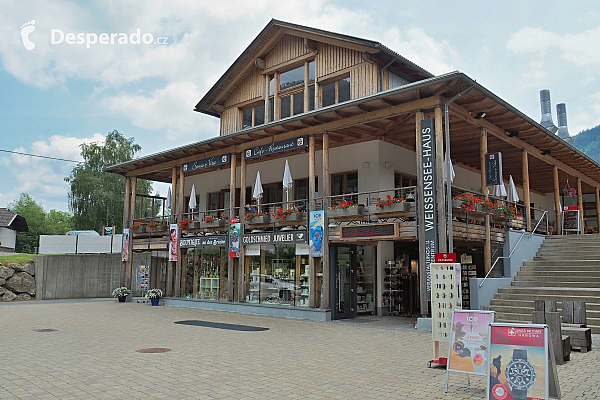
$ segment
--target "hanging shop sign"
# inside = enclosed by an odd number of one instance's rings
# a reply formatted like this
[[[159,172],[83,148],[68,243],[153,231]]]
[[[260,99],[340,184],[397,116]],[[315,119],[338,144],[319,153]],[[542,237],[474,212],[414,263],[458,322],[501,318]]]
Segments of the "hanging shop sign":
[[[562,213],[562,231],[569,231],[580,232],[580,212],[578,206],[564,206]]]
[[[148,291],[149,289],[149,276],[150,266],[140,265],[137,266],[136,277],[136,287],[138,291]]]
[[[309,220],[310,234],[310,257],[322,257],[323,253],[323,248],[324,220],[324,210],[318,211],[311,211]]]
[[[502,184],[502,153],[497,152],[495,153],[488,153],[485,155],[486,177],[486,186],[498,185]]]
[[[454,309],[452,315],[452,326],[450,334],[450,343],[448,357],[447,371],[451,371],[486,376],[489,364],[488,341],[488,328],[489,324],[494,322],[495,315],[494,311],[466,310]],[[446,381],[448,382],[448,372]]]
[[[354,239],[394,239],[399,238],[399,224],[395,222],[385,223],[367,225],[344,225],[340,227],[340,238],[349,240]]]
[[[491,323],[489,330],[489,370],[487,376],[487,400],[504,400],[519,399],[542,400],[551,397],[560,398],[560,391],[553,354],[549,345],[549,329],[547,325],[524,324],[509,324]]]
[[[296,255],[309,255],[310,253],[310,247],[308,244],[304,243],[298,243],[297,245],[296,243],[295,254]]]
[[[244,248],[245,252],[243,253],[247,256],[260,256],[261,252],[260,251],[260,245],[245,245]]]
[[[244,152],[244,159],[251,159],[287,151],[294,150],[299,148],[303,148],[308,146],[307,136],[303,136],[297,138],[289,139],[247,149]]]
[[[423,240],[419,239],[420,245],[420,251],[422,255],[422,261],[425,265],[426,279],[426,291],[427,299],[431,299],[431,265],[434,261],[434,256],[438,248],[437,204],[436,197],[435,149],[434,126],[434,120],[430,118],[421,121],[420,151],[421,155],[420,175],[421,181],[418,186],[421,210],[419,213],[419,224],[423,223],[424,231],[424,235]]]
[[[178,232],[179,232],[177,224],[170,224],[169,237],[169,261],[173,261],[176,262],[178,258]]]
[[[240,235],[241,225],[238,218],[230,218],[229,239],[229,258],[238,258],[240,254]]]
[[[227,246],[227,241],[228,237],[225,235],[215,235],[213,236],[195,237],[191,237],[181,238],[179,241],[179,247],[182,248],[213,247],[222,247]]]
[[[435,262],[438,263],[456,263],[457,261],[457,257],[456,253],[435,253]]]
[[[204,169],[226,165],[230,164],[230,153],[216,156],[199,160],[183,164],[182,169],[184,173],[191,172]]]
[[[307,243],[307,231],[286,231],[284,232],[269,232],[265,233],[245,234],[242,237],[242,244],[245,245],[277,244],[284,244]]]

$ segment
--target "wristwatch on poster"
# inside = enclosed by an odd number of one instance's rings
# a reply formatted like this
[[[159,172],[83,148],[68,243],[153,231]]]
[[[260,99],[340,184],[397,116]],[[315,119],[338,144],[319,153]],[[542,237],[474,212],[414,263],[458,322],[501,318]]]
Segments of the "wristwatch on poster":
[[[511,389],[514,400],[526,400],[528,391],[534,384],[537,377],[534,366],[530,362],[527,357],[527,350],[519,349],[514,349],[513,352],[512,358],[506,367],[505,373],[507,382]]]

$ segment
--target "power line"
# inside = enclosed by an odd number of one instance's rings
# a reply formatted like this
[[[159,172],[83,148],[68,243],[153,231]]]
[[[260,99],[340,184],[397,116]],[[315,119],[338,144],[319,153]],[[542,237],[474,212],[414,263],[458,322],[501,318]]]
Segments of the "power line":
[[[15,154],[28,156],[41,158],[55,160],[69,162],[80,164],[85,163],[82,161],[77,161],[59,158],[47,156],[32,154],[13,151],[8,150],[0,149],[0,152],[3,152]]]

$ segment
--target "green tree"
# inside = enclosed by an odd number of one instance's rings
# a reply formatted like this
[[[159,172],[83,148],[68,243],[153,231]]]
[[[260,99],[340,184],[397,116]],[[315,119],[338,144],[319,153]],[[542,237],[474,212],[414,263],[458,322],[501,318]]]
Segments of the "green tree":
[[[28,226],[29,232],[17,232],[15,252],[34,253],[38,244],[40,235],[64,234],[72,228],[72,218],[69,213],[53,210],[48,213],[46,213],[41,205],[34,201],[30,195],[26,193],[22,193],[18,199],[8,205],[9,209],[13,212],[22,216],[26,219]]]
[[[70,184],[69,201],[69,208],[73,215],[75,229],[93,229],[100,233],[103,226],[115,226],[118,233],[124,229],[122,225],[125,190],[125,177],[119,175],[103,172],[106,167],[131,160],[135,154],[141,150],[140,146],[134,142],[134,138],[126,138],[115,129],[107,135],[104,145],[95,143],[81,145],[81,152],[84,162],[73,168],[69,177],[64,179]],[[141,194],[149,194],[152,188],[151,183],[145,180],[138,180],[136,193]]]

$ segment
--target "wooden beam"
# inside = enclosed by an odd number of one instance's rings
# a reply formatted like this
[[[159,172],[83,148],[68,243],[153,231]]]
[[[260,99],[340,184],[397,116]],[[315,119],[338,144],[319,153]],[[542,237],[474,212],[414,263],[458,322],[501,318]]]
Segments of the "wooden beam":
[[[481,190],[487,200],[489,197],[489,191],[486,183],[486,172],[485,155],[487,154],[488,150],[487,130],[483,128],[480,131],[480,150]],[[486,213],[485,220],[485,231],[484,254],[484,270],[487,275],[491,267],[491,243],[490,220],[490,216]]]
[[[321,308],[331,308],[330,299],[330,269],[329,254],[330,250],[329,241],[329,226],[327,214],[328,206],[328,197],[330,192],[329,157],[329,136],[327,132],[324,132],[322,139],[323,173],[323,199],[324,221],[324,228],[322,250],[323,280],[322,287]]]
[[[578,204],[580,212],[579,211],[580,217],[580,233],[583,234],[584,232],[584,222],[585,222],[584,218],[583,199],[582,184],[581,180],[578,176],[576,179],[577,187],[577,194]]]
[[[131,211],[130,213],[131,182],[131,178],[126,177],[126,183],[124,199],[123,227],[123,231],[129,228],[130,224],[130,219]],[[127,261],[123,261],[121,273],[120,286],[125,284],[126,280]],[[130,249],[132,248],[132,232],[130,232],[129,237],[125,239],[129,245],[129,249],[127,251],[127,257],[128,259],[131,253]]]
[[[265,60],[266,59],[257,57],[255,60],[254,64],[258,69],[262,70],[266,69],[266,65]]]
[[[229,217],[230,219],[235,217],[235,203],[236,181],[236,172],[237,160],[236,153],[231,153],[230,176],[230,185],[229,194],[230,198],[229,213]],[[235,297],[234,296],[234,281],[235,277],[234,268],[234,258],[230,257],[228,259],[228,301],[234,301]]]
[[[447,227],[446,192],[444,182],[444,138],[442,112],[441,105],[434,108],[435,150],[435,159],[434,163],[436,172],[436,197],[438,217],[438,252],[444,253],[448,252]]]
[[[305,37],[304,40],[304,46],[307,50],[312,51],[317,51],[317,43],[315,40]]]
[[[529,171],[528,154],[527,150],[523,149],[522,152],[522,175],[524,200],[525,208],[526,228],[528,232],[531,232],[532,227],[531,214],[531,209],[530,205],[531,201],[530,197],[529,178]]]
[[[130,220],[132,221],[136,218],[135,211],[136,199],[137,181],[137,177],[133,176],[131,179],[131,183],[130,212]],[[129,260],[127,263],[127,267],[125,285],[128,288],[133,291],[132,273],[133,267],[133,252],[130,250],[130,255]],[[130,249],[133,248],[133,239],[130,235]]]
[[[579,176],[585,182],[591,186],[596,187],[600,187],[600,182],[595,180],[555,158],[550,155],[542,155],[541,150],[530,144],[516,137],[511,138],[501,129],[489,122],[482,119],[477,120],[473,118],[467,110],[453,103],[449,106],[452,113],[475,126],[484,128],[495,137],[505,142],[509,143],[514,147],[527,150],[530,155],[544,162],[549,165],[555,165],[564,171],[575,177]]]
[[[597,225],[600,229],[600,189],[599,187],[595,187],[595,197],[596,203],[597,221]]]
[[[244,284],[245,276],[245,249],[240,239],[240,254],[238,262],[237,275],[237,294],[238,292],[237,301],[240,302],[244,302],[246,298],[246,285]],[[240,154],[241,167],[240,176],[240,207],[239,212],[240,222],[242,222],[243,215],[246,215],[245,207],[247,203],[246,194],[246,185],[247,174],[246,161],[244,155]],[[240,235],[243,236],[244,232],[244,224],[240,223]]]
[[[309,152],[308,175],[308,180],[309,194],[308,203],[309,215],[306,217],[310,218],[310,211],[316,210],[315,203],[316,192],[315,183],[315,138],[312,134],[309,138]],[[310,257],[309,255],[309,307],[314,307],[317,303],[316,293],[317,289],[317,283],[315,267],[318,262],[318,258]]]
[[[562,235],[561,212],[560,201],[559,180],[558,169],[557,165],[553,165],[553,173],[554,193],[554,197],[555,219],[557,228],[556,231],[558,235]]]

